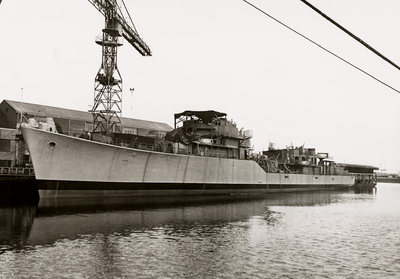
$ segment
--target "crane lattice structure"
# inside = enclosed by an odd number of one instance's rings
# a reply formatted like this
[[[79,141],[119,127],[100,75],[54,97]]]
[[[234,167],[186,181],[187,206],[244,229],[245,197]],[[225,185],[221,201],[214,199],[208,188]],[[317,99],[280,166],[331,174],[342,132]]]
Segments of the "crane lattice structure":
[[[123,1],[118,1],[124,5],[120,5],[116,0],[88,0],[105,18],[105,27],[102,31],[102,36],[96,38],[96,43],[102,46],[102,63],[98,72],[95,78],[94,99],[94,103],[90,112],[93,114],[93,122],[94,120],[93,132],[100,132],[105,134],[109,134],[113,132],[120,132],[120,117],[122,113],[122,78],[117,66],[117,48],[122,45],[121,37],[125,38],[142,56],[151,56],[151,50],[139,36]]]

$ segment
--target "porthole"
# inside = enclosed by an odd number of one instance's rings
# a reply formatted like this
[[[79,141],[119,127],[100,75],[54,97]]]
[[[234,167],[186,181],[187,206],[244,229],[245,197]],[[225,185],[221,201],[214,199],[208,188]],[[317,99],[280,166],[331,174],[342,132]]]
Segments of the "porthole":
[[[56,142],[52,141],[50,143],[49,141],[48,147],[49,145],[49,149],[53,150],[55,148],[56,144]]]

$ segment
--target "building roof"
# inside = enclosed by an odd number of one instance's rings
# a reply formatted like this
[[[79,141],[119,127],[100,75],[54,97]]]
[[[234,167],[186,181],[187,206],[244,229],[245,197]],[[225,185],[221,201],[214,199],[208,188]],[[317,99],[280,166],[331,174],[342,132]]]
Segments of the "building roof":
[[[8,100],[3,100],[6,102],[16,111],[37,116],[48,117],[61,118],[75,120],[79,120],[89,122],[93,122],[93,115],[89,112],[74,110],[56,107],[42,105]],[[165,123],[143,120],[130,118],[120,117],[121,125],[125,127],[140,128],[144,129],[161,131],[166,132],[173,130],[171,126]]]

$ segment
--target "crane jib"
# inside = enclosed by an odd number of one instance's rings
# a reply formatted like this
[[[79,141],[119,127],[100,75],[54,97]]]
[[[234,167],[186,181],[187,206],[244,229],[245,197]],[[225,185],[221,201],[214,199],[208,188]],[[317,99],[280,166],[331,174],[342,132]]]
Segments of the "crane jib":
[[[134,29],[124,18],[122,14],[122,9],[116,1],[110,0],[88,0],[99,12],[105,16],[110,14],[110,10],[112,10],[115,18],[122,27],[123,30],[122,35],[141,55],[146,56],[152,56],[151,51],[147,44],[142,40],[138,34]]]

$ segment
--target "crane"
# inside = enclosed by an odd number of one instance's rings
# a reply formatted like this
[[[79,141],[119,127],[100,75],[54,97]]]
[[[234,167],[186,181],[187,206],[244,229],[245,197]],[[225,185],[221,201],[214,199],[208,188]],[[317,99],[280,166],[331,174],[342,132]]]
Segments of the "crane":
[[[114,132],[121,132],[119,124],[122,111],[122,79],[117,66],[117,48],[122,45],[121,36],[138,51],[143,56],[151,56],[152,54],[150,49],[144,41],[139,36],[123,0],[119,1],[115,0],[87,0],[105,17],[105,27],[102,31],[102,36],[96,37],[96,43],[102,46],[102,63],[95,78],[94,95],[94,103],[90,111],[93,116],[93,132],[99,132],[105,134],[110,134]]]

